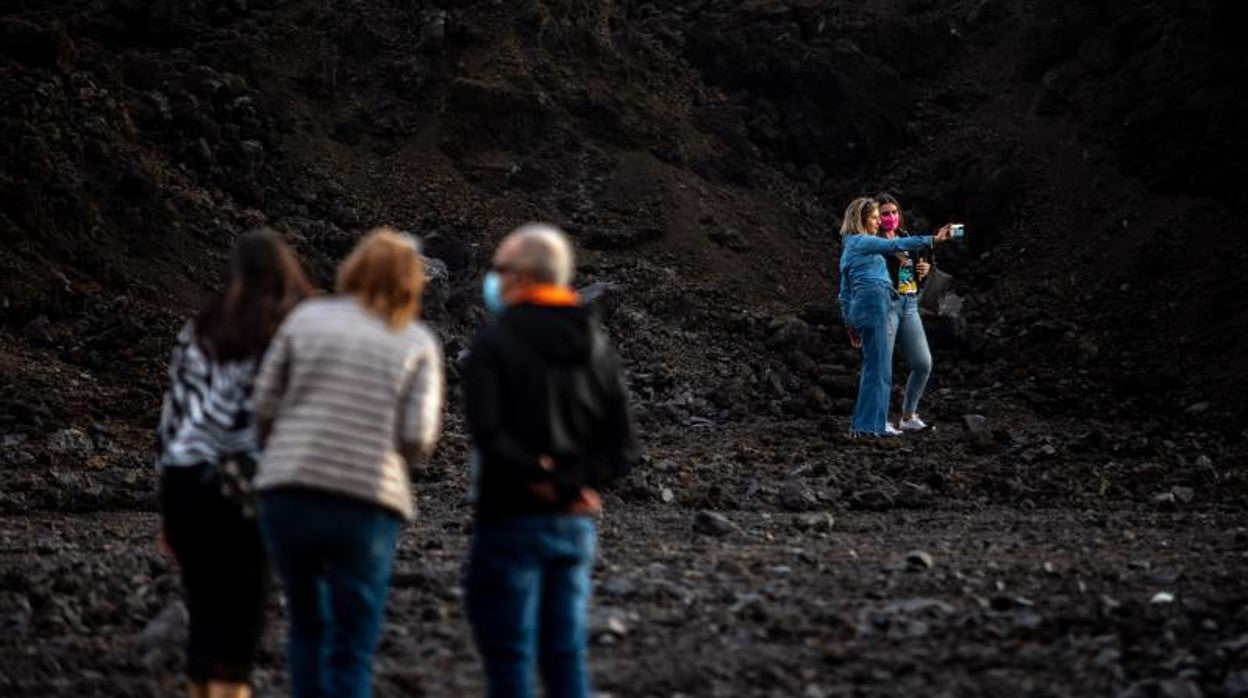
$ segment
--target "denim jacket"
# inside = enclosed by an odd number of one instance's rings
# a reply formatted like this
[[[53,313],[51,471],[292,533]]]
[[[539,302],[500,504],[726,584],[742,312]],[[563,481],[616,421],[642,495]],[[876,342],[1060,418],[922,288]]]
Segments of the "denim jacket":
[[[839,266],[840,276],[839,300],[842,318],[846,326],[850,325],[849,314],[855,295],[877,286],[887,289],[892,287],[884,255],[904,251],[917,250],[934,245],[932,236],[917,236],[889,239],[863,234],[854,234],[844,236]]]

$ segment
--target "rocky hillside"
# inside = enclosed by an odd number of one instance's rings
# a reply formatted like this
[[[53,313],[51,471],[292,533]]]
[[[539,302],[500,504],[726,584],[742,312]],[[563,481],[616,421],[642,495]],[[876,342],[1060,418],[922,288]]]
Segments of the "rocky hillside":
[[[445,344],[452,386],[459,356],[482,317],[477,286],[494,243],[517,223],[540,218],[565,226],[581,250],[579,277],[623,352],[648,454],[646,465],[608,496],[594,656],[599,684],[619,695],[1203,695],[1247,695],[1243,501],[1248,319],[1234,301],[1246,248],[1238,242],[1248,202],[1235,186],[1248,153],[1248,103],[1237,90],[1247,51],[1228,1],[885,0],[0,0],[0,489],[0,693],[19,695],[160,695],[176,693],[176,575],[152,549],[152,446],[167,350],[184,318],[221,280],[230,240],[245,227],[265,222],[286,234],[321,284],[365,230],[386,223],[422,236],[434,275],[426,307]],[[956,276],[963,332],[933,332],[937,366],[923,412],[939,429],[886,450],[844,438],[858,367],[834,304],[838,216],[850,198],[887,189],[899,195],[913,230],[964,220],[969,238],[940,252],[939,265]],[[435,460],[415,473],[424,511],[400,547],[391,620],[379,661],[378,695],[464,695],[478,688],[479,674],[454,593],[467,518],[462,464],[467,445],[453,395],[446,435]],[[279,609],[257,678],[261,694],[282,691]]]
[[[1232,91],[1245,48],[1230,35],[1229,3],[1117,2],[1082,10],[1061,2],[949,2],[894,0],[855,5],[815,0],[360,2],[349,0],[70,0],[37,4],[8,2],[0,25],[4,258],[0,263],[0,427],[33,444],[66,425],[100,430],[142,459],[158,401],[165,348],[187,312],[219,281],[231,236],[262,221],[284,230],[322,281],[365,229],[384,222],[420,234],[440,266],[430,311],[455,357],[480,318],[475,287],[492,243],[518,221],[547,218],[567,227],[583,250],[582,282],[603,284],[617,335],[655,403],[710,401],[748,413],[781,409],[843,415],[853,387],[825,379],[819,391],[806,389],[828,364],[850,364],[831,299],[838,213],[850,197],[884,188],[898,193],[919,230],[951,218],[968,222],[969,244],[944,253],[940,264],[958,276],[970,334],[944,364],[944,376],[1007,385],[1042,408],[1073,415],[1183,417],[1234,436],[1243,379],[1244,318],[1234,303],[1244,202],[1231,183],[1245,154],[1245,101]],[[772,336],[794,316],[803,342],[797,358]]]

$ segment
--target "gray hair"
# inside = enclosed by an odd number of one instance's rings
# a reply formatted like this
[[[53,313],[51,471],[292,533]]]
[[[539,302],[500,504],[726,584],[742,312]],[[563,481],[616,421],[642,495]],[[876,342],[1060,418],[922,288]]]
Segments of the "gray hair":
[[[574,273],[574,254],[572,245],[566,234],[553,225],[545,223],[528,223],[514,230],[507,238],[516,240],[516,251],[514,260],[518,270],[530,274],[536,281],[567,286],[571,283]]]

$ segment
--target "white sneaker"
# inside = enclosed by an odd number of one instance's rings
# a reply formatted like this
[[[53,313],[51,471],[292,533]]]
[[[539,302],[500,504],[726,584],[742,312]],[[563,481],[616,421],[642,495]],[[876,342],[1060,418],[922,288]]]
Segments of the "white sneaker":
[[[899,426],[902,431],[907,432],[914,432],[923,431],[929,427],[916,415],[912,418],[899,421]]]
[[[886,422],[883,436],[892,437],[901,436],[904,432],[895,427],[890,423]],[[903,425],[904,428],[904,422]]]

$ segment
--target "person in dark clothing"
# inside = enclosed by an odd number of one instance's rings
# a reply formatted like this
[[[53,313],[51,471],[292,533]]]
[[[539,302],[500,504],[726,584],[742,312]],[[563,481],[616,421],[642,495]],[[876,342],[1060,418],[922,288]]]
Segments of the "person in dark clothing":
[[[631,469],[639,457],[620,360],[591,311],[581,305],[569,286],[573,268],[571,247],[565,236],[552,226],[532,224],[511,233],[498,248],[484,287],[486,306],[497,312],[496,320],[477,335],[464,370],[465,411],[479,461],[476,523],[465,579],[467,613],[485,663],[488,696],[530,696],[535,662],[550,697],[588,697],[587,616],[596,533],[593,517],[602,510],[598,489]]]
[[[161,514],[160,545],[177,559],[189,617],[189,634],[185,672],[189,680],[188,693],[193,698],[244,698],[250,695],[250,676],[261,633],[270,571],[251,505],[244,493],[260,451],[250,397],[257,366],[284,317],[314,290],[302,271],[295,256],[274,231],[260,227],[244,233],[235,244],[228,283],[180,333],[172,354],[158,433]]]

